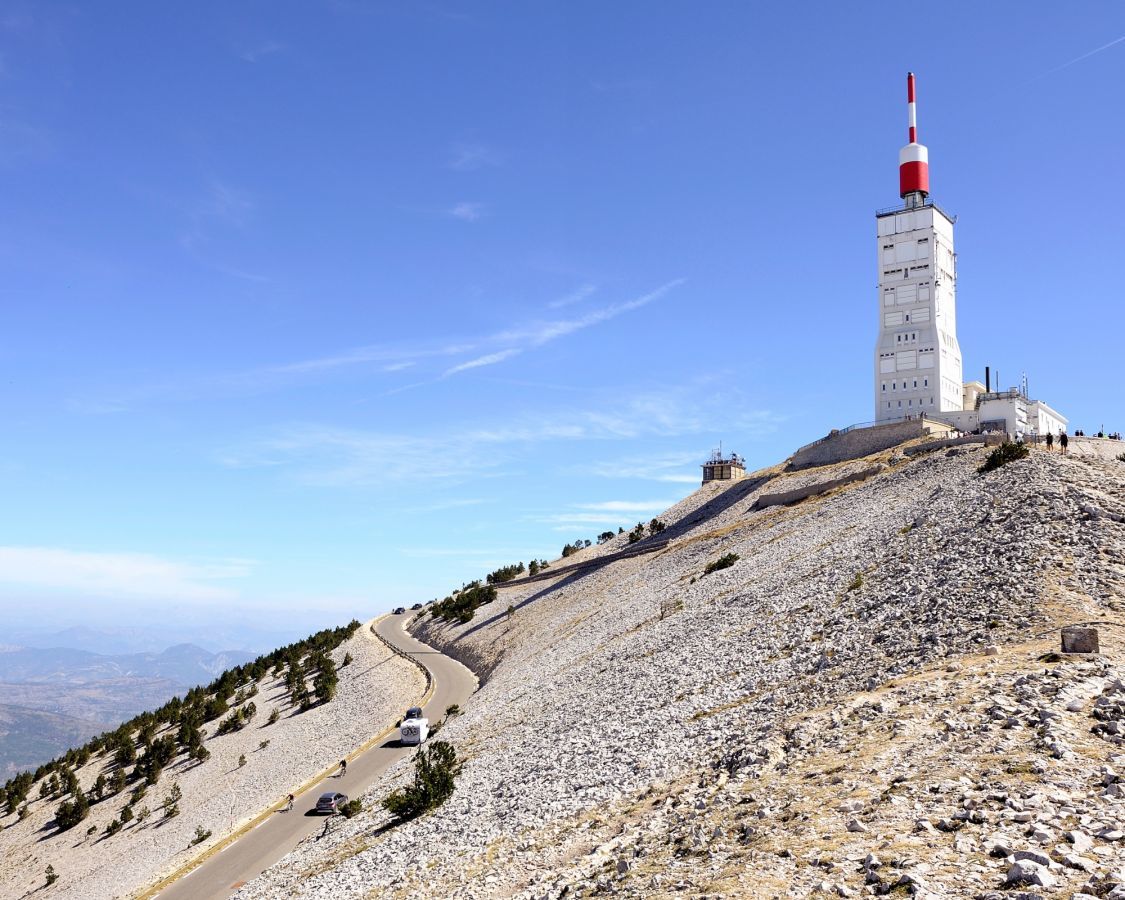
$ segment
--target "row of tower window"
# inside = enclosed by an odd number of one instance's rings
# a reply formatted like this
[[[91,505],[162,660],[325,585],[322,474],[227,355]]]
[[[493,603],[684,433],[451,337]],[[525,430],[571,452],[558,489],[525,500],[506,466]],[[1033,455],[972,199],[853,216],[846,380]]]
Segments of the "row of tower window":
[[[931,396],[926,403],[926,398],[919,398],[916,404],[915,404],[913,399],[908,399],[906,403],[908,409],[914,406],[921,407],[925,405],[934,406],[934,398]],[[887,401],[886,405],[888,409],[892,408],[892,404],[896,402],[896,401]],[[897,404],[897,408],[903,408],[903,401],[898,399]]]
[[[918,389],[919,386],[918,379],[913,379],[912,386],[905,379],[902,383],[901,390],[909,390]],[[892,381],[890,389],[893,392],[899,390],[898,381]],[[922,388],[929,388],[928,378],[922,378]],[[888,386],[886,382],[882,382],[882,391],[887,392]]]
[[[885,279],[892,275],[896,276],[900,274],[904,278],[912,277],[911,273],[919,273],[930,269],[930,265],[927,263],[921,265],[890,269],[884,269],[882,273]],[[917,274],[913,275],[917,278]]]
[[[919,259],[929,258],[929,238],[922,238],[915,241],[907,240],[894,243],[884,243],[882,247],[882,260],[884,264],[903,262]]]
[[[920,307],[910,312],[894,311],[884,313],[884,327],[889,328],[911,323],[918,324],[924,323],[930,321],[930,311],[928,307]]]

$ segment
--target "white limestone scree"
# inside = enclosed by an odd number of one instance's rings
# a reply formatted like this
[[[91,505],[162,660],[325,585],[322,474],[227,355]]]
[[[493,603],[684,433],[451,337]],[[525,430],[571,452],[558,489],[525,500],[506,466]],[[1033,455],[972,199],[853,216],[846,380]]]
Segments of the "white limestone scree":
[[[953,220],[933,204],[881,214],[877,216],[879,330],[874,359],[876,420],[882,421],[927,413],[934,414],[963,409],[962,358],[956,334],[956,258],[953,250]]]

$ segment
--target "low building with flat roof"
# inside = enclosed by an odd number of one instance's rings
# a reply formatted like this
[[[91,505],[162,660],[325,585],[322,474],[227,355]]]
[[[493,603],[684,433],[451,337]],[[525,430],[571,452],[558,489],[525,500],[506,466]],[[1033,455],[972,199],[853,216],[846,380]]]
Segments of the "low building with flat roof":
[[[745,461],[738,454],[732,453],[728,456],[724,456],[721,449],[713,451],[710,459],[702,464],[703,474],[703,483],[719,480],[738,480],[746,476]]]

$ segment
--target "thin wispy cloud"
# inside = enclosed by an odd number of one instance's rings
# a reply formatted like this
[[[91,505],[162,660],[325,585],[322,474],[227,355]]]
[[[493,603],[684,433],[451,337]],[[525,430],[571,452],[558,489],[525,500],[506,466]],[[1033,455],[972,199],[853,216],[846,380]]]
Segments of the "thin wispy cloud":
[[[239,53],[240,58],[245,61],[251,63],[257,63],[262,59],[280,52],[286,49],[286,45],[280,42],[273,40],[266,40],[242,50]]]
[[[1125,41],[1125,34],[1101,46],[1050,69],[1030,80],[1033,81],[1046,77],[1068,68],[1086,60]]]
[[[389,375],[406,370],[417,371],[419,378],[412,383],[387,388],[386,395],[435,384],[443,379],[502,363],[546,344],[609,321],[649,305],[686,282],[679,277],[629,301],[613,303],[579,314],[529,322],[514,329],[469,338],[437,338],[427,342],[360,346],[317,357],[183,381],[151,382],[143,386],[122,391],[115,396],[81,397],[70,399],[70,406],[77,411],[93,414],[124,411],[157,399],[192,399],[212,395],[240,396],[253,395],[283,388],[298,382],[330,378],[349,371],[377,370]],[[203,263],[213,267],[189,240],[186,246]],[[256,281],[263,278],[248,272],[239,272],[236,276]]]
[[[673,499],[671,500],[639,501],[623,501],[619,500],[582,504],[575,504],[576,509],[610,512],[660,512],[675,504],[679,500]]]
[[[454,145],[450,154],[449,167],[458,171],[472,171],[488,167],[500,166],[503,162],[503,156],[494,148],[481,142],[462,142]]]
[[[526,351],[613,319],[621,315],[645,307],[686,282],[684,278],[676,278],[645,294],[631,300],[607,305],[577,316],[532,322],[517,328],[466,340],[448,340],[427,348],[373,346],[353,349],[336,355],[301,361],[270,368],[274,373],[291,373],[321,371],[381,361],[400,369],[432,359],[478,352],[500,345],[500,349],[496,349],[445,368],[437,378],[442,378],[503,362]],[[425,381],[407,387],[417,387],[433,382]]]
[[[26,162],[40,161],[53,155],[55,146],[53,137],[46,129],[28,122],[0,115],[0,165],[8,166]]]
[[[556,531],[565,531],[584,526],[622,526],[633,522],[638,518],[662,512],[679,502],[678,498],[664,500],[644,501],[614,500],[581,504],[574,504],[574,511],[529,516],[530,519],[539,523],[554,526]]]
[[[237,592],[213,582],[248,577],[254,564],[247,560],[227,560],[198,564],[188,564],[146,554],[77,551],[63,548],[4,546],[0,548],[0,583],[34,588],[80,592],[92,596],[203,601],[237,598]]]
[[[632,521],[635,517],[625,513],[561,513],[530,517],[533,521],[543,524],[556,526],[556,530],[567,531],[584,526],[602,526],[606,525],[619,526]]]
[[[670,484],[698,484],[701,479],[699,466],[702,461],[700,452],[682,452],[667,454],[647,454],[639,459],[633,457],[616,460],[604,461],[576,469],[576,474],[587,474],[615,480],[634,479]]]
[[[533,346],[538,346],[570,334],[613,319],[625,313],[644,307],[685,283],[685,279],[677,278],[646,294],[629,301],[609,305],[574,318],[556,320],[537,323],[518,329],[502,332],[495,336],[495,341],[525,343]]]
[[[449,356],[473,351],[477,345],[469,342],[452,342],[432,347],[408,346],[382,346],[376,345],[351,349],[338,354],[267,367],[255,371],[261,374],[299,374],[353,367],[371,363],[385,363],[383,371],[397,371],[411,367],[428,358]]]
[[[484,216],[486,211],[484,204],[477,202],[460,202],[447,210],[447,215],[458,220],[470,223],[474,223],[481,220]]]
[[[240,227],[245,225],[254,209],[255,204],[250,192],[218,179],[212,179],[208,184],[206,197],[199,210],[201,216],[220,220],[226,223]]]
[[[597,288],[594,284],[584,284],[574,291],[562,297],[548,303],[548,308],[555,309],[564,308],[581,302],[589,297],[596,292]]]
[[[491,424],[450,425],[447,429],[413,434],[359,430],[320,424],[295,424],[228,449],[217,458],[222,465],[239,468],[275,468],[300,483],[322,486],[390,486],[417,479],[419,459],[442,461],[428,472],[431,479],[476,479],[498,473],[525,458],[535,447],[548,442],[605,442],[623,439],[649,439],[708,435],[693,442],[705,445],[721,426],[741,434],[766,433],[775,429],[778,418],[765,410],[732,413],[727,398],[701,397],[693,384],[621,398],[616,396],[590,399],[579,408],[540,409]],[[636,459],[586,468],[587,474],[609,475],[612,467],[619,467],[625,477],[643,477],[667,483],[699,482],[698,465],[704,453],[698,451],[672,460]],[[600,515],[641,512],[638,508],[577,508],[576,514]]]
[[[225,259],[218,258],[220,254],[226,255],[226,239],[231,229],[244,230],[251,223],[255,209],[255,200],[249,192],[223,180],[214,177],[209,180],[199,196],[189,203],[176,203],[186,217],[185,231],[178,238],[179,247],[201,266],[227,276],[254,283],[269,283],[271,278]]]
[[[465,371],[492,365],[502,362],[522,352],[518,347],[504,350],[478,357],[450,368],[443,373],[443,378]]]

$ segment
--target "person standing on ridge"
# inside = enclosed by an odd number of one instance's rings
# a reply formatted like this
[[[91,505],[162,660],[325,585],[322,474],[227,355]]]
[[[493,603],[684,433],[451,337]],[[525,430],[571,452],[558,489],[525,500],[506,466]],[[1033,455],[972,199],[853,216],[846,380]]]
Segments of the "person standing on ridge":
[[[1066,431],[1061,431],[1060,438],[1061,454],[1067,454],[1068,441],[1068,437]]]
[[[1046,444],[1048,452],[1051,452],[1053,449],[1053,433],[1048,431],[1046,438]]]

